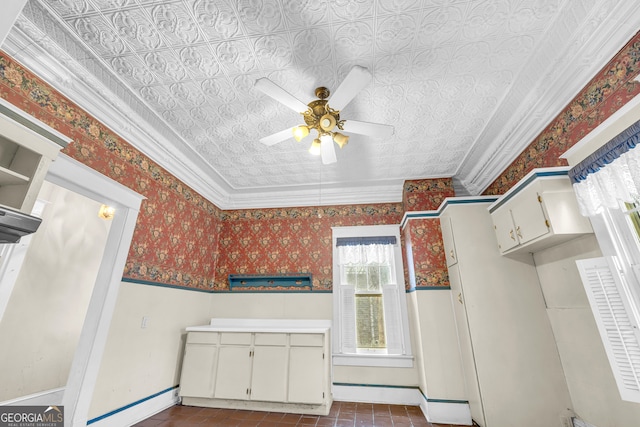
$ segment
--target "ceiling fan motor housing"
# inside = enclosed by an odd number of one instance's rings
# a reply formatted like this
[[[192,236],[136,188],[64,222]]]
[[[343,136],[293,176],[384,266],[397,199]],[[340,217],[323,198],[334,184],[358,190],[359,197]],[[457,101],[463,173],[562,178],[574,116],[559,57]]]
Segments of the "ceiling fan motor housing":
[[[336,125],[342,130],[339,111],[333,109],[329,106],[326,99],[330,94],[329,90],[323,87],[318,87],[315,92],[319,99],[313,101],[308,104],[309,109],[303,113],[305,123],[311,128],[317,129],[319,133],[327,133],[332,132]]]

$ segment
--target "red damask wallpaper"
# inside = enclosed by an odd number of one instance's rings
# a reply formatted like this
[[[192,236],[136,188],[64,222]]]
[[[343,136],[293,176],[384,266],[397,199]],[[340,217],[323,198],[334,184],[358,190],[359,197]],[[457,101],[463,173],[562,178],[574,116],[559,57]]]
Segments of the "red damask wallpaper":
[[[640,71],[640,32],[634,37],[596,76],[581,92],[517,158],[485,191],[485,195],[498,195],[503,194],[529,172],[535,168],[567,165],[565,161],[558,157],[609,117],[640,92],[640,83],[633,81]]]
[[[227,278],[229,274],[275,274],[312,273],[314,291],[330,291],[332,287],[332,226],[344,226],[392,224],[400,224],[403,215],[401,203],[393,204],[355,205],[291,208],[222,211],[218,261],[214,289],[219,290],[228,290]]]
[[[453,180],[450,178],[439,178],[437,179],[405,180],[403,187],[403,206],[405,211],[427,211],[436,210],[447,197],[453,197],[455,193],[453,186]]]
[[[138,219],[124,274],[127,278],[173,285],[208,289],[213,287],[219,226],[219,209],[138,151],[120,137],[5,54],[0,51],[0,96],[48,125],[74,139],[62,152],[145,196]]]
[[[117,135],[5,54],[0,51],[0,96],[73,139],[64,153],[147,197],[142,206],[123,277],[137,281],[211,290],[228,290],[227,274],[269,274],[312,273],[314,290],[331,290],[331,227],[343,225],[400,224],[404,211],[435,210],[446,197],[454,196],[451,179],[430,179],[406,181],[401,204],[359,205],[323,207],[222,211],[153,162]],[[558,156],[640,92],[640,84],[632,81],[639,71],[640,35],[637,35],[514,162],[487,190],[485,194],[502,194],[533,168],[559,165]],[[411,272],[415,288],[449,285],[438,219],[410,219],[404,231],[407,273]]]
[[[448,273],[444,251],[444,246],[440,226],[440,220],[436,218],[414,218],[407,221],[404,231],[404,238],[408,253],[412,255],[405,260],[408,269],[412,272],[409,275],[409,286],[416,289],[446,286],[450,286]]]

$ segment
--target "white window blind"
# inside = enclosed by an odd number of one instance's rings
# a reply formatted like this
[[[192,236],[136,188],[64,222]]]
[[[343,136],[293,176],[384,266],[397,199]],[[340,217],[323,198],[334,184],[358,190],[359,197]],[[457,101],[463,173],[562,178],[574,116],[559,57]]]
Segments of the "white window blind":
[[[634,310],[629,295],[627,286],[614,257],[603,257],[576,261],[600,334],[620,392],[621,398],[628,401],[640,402],[640,332],[635,318],[632,314]]]

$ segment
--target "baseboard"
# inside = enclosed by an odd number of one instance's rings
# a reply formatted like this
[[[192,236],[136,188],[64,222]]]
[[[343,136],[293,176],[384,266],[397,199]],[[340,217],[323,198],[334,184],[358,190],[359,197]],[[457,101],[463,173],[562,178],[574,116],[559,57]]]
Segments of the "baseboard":
[[[0,406],[21,406],[54,405],[61,406],[65,389],[65,387],[53,389],[44,391],[2,402],[0,402]]]
[[[469,406],[467,401],[458,400],[436,399],[427,398],[418,387],[359,384],[334,383],[332,389],[334,401],[374,403],[409,405],[419,406],[428,421],[432,423],[444,424],[473,425]]]
[[[179,402],[178,391],[178,386],[174,386],[162,391],[100,416],[89,420],[86,424],[96,427],[130,426],[143,420],[148,418],[161,411],[175,405]]]
[[[421,394],[421,400],[420,407],[427,420],[432,423],[444,424],[467,425],[473,425],[470,409],[469,405],[467,401],[440,399],[434,399],[428,398]]]
[[[333,383],[332,392],[334,401],[377,403],[407,405],[419,405],[421,401],[421,394],[418,387],[393,386],[379,385],[361,384]]]

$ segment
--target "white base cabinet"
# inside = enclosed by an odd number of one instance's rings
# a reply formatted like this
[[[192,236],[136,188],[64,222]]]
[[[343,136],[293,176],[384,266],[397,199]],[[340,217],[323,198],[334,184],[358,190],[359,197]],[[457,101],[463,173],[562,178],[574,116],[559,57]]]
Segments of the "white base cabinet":
[[[184,405],[229,408],[235,408],[325,415],[329,412],[332,401],[329,356],[329,321],[313,321],[301,320],[291,321],[236,319],[212,319],[212,325],[187,328],[187,339],[180,383],[180,393]]]

